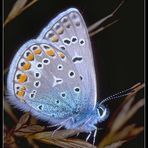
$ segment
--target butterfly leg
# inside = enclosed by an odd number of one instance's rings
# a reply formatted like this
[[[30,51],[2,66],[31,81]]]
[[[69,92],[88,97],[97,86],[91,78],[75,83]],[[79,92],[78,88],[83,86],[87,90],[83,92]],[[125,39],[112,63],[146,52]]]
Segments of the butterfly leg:
[[[61,125],[59,124],[56,124],[52,125],[46,127],[48,128],[55,127]]]
[[[56,133],[55,132],[62,128],[64,126],[64,122],[65,123],[69,120],[73,118],[71,117],[65,120],[59,124],[56,125],[60,125],[58,128],[53,131],[52,136]]]
[[[80,133],[77,133],[76,136],[79,136]]]
[[[88,137],[87,135],[86,140],[87,142],[90,137],[92,133],[93,132],[89,132]]]
[[[94,131],[93,138],[93,144],[94,146],[96,137],[97,133],[97,129],[98,130],[96,126],[92,125],[93,126],[90,126],[92,130],[88,136],[87,139],[88,140],[91,135],[92,131]]]
[[[95,143],[95,141],[97,133],[97,128],[96,128],[93,135],[93,146]]]
[[[52,138],[55,133],[57,131],[64,126],[62,125],[60,126],[52,132]]]

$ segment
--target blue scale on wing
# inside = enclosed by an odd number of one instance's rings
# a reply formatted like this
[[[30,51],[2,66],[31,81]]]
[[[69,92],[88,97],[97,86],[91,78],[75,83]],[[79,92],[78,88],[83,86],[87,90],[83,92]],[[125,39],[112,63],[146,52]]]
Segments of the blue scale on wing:
[[[81,107],[80,100],[81,102],[81,92],[79,93],[75,92],[75,87],[81,87],[79,83],[80,83],[80,79],[78,73],[76,69],[69,59],[69,55],[65,53],[66,60],[63,60],[58,54],[60,51],[54,47],[50,45],[52,47],[49,49],[53,49],[55,53],[55,57],[47,56],[48,57],[45,57],[50,59],[50,64],[44,66],[42,70],[42,75],[44,75],[44,76],[41,80],[41,88],[37,90],[36,97],[36,104],[45,102],[43,106],[47,106],[47,104],[51,104],[45,109],[49,109],[42,112],[45,114],[53,114],[58,112],[58,114],[55,114],[54,117],[61,118],[65,119],[68,115],[68,117],[74,116],[75,110],[76,110]],[[36,105],[29,98],[27,101],[28,105],[29,104],[36,107]],[[69,75],[68,75],[70,70],[75,73],[74,78]],[[63,66],[63,70],[58,70],[57,66],[59,65],[59,64]],[[50,80],[50,77],[54,78],[54,82]],[[65,92],[65,96],[62,96],[61,93]],[[42,50],[46,53],[46,48]],[[44,98],[44,101],[37,101],[39,100],[43,100]],[[42,97],[46,95],[46,97]],[[41,47],[43,47],[42,44]],[[61,79],[62,83],[60,81]]]

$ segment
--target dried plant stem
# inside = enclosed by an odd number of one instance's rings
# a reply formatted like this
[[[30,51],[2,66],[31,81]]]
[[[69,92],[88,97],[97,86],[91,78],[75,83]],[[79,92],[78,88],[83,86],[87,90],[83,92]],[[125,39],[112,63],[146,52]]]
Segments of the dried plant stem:
[[[89,33],[90,37],[91,37],[104,30],[114,24],[118,22],[120,20],[116,20],[111,23],[99,28],[96,30]]]
[[[32,0],[29,4],[24,7],[23,8],[21,12],[22,13],[24,11],[36,2],[39,0]]]
[[[120,146],[124,143],[135,137],[145,129],[141,126],[136,128],[136,124],[125,125],[130,118],[144,105],[144,99],[140,99],[137,103],[133,104],[134,99],[137,92],[144,87],[144,84],[139,83],[131,87],[135,90],[134,91],[126,97],[121,106],[120,111],[118,111],[115,118],[111,118],[112,124],[110,127],[108,125],[108,131],[106,134],[98,144],[98,148],[115,148]],[[31,124],[35,122],[33,121],[32,123],[29,113],[25,113],[19,120],[17,124],[13,130],[10,130],[13,135],[15,135],[15,139],[17,137],[24,137],[32,147],[37,148],[39,148],[35,141],[36,140],[49,145],[54,145],[65,148],[87,148],[85,147],[93,148],[97,148],[97,147],[83,140],[76,139],[70,138],[69,137],[73,136],[80,132],[81,131],[71,130],[57,130],[53,136],[53,131],[49,131],[43,126],[35,124]],[[5,137],[6,141],[6,145],[11,143],[8,141],[12,141],[15,145],[15,141],[14,137],[10,136],[10,132],[6,132]],[[4,128],[7,129],[7,127]]]
[[[138,83],[132,87],[135,90],[126,97],[118,111],[116,112],[116,116],[111,119],[110,123],[111,123],[109,127],[109,131],[100,142],[98,146],[100,147],[98,148],[103,148],[106,146],[110,145],[119,141],[123,141],[125,140],[127,141],[133,138],[144,130],[144,127],[142,126],[138,127],[137,128],[135,124],[127,125],[126,124],[140,108],[144,106],[144,99],[140,99],[139,101],[134,104],[133,103],[135,99],[136,93],[144,87],[144,84]]]
[[[27,138],[29,144],[34,148],[39,148],[39,146],[35,143],[33,139]]]
[[[102,140],[99,144],[98,146],[99,148],[103,148],[108,145],[110,145],[119,141],[123,141],[126,142],[133,137],[134,137],[143,131],[144,128],[142,127],[135,127],[135,124],[131,124],[133,125],[129,125],[125,127],[120,131],[116,132],[111,132],[107,135]]]
[[[123,144],[127,141],[125,140],[120,140],[120,141],[113,143],[110,145],[103,147],[106,148],[117,148],[121,146],[123,145],[121,144]]]
[[[27,5],[25,4],[29,1],[27,0],[17,0],[15,4],[13,6],[9,14],[8,15],[8,16],[5,21],[3,25],[5,28],[6,23],[7,24],[19,15],[28,8],[36,2],[39,0],[33,0],[29,3]]]
[[[96,29],[98,30],[97,32],[99,32],[102,31],[102,29],[100,29],[100,31],[99,31],[99,29],[97,29],[101,24],[110,18],[114,16],[115,13],[117,12],[124,2],[123,0],[118,6],[118,7],[110,14],[108,15],[107,16],[96,22],[89,27],[88,27],[88,30],[90,34],[95,31],[94,30],[96,30]],[[112,25],[113,23],[110,23],[109,25],[106,26],[109,26]],[[107,27],[104,28],[103,26],[103,30],[108,27]]]

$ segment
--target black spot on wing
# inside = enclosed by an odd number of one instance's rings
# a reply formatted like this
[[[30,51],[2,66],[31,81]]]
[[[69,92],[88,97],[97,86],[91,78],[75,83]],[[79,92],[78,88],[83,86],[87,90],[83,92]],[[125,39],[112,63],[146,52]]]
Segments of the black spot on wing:
[[[82,61],[82,57],[76,57],[72,59],[73,62],[76,63],[74,62],[78,62]]]

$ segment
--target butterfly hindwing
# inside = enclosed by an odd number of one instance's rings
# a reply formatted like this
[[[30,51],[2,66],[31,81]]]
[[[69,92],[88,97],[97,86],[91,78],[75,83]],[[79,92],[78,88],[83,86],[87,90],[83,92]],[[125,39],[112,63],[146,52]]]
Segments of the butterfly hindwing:
[[[41,39],[45,39],[50,42],[51,42],[57,46],[60,51],[66,52],[70,55],[72,63],[74,64],[78,72],[82,82],[82,87],[84,87],[85,91],[82,96],[88,98],[89,100],[87,103],[93,108],[96,104],[96,78],[95,74],[93,58],[92,54],[92,50],[88,33],[87,28],[83,19],[81,15],[77,9],[73,8],[72,8],[60,14],[54,19],[45,27],[41,33],[38,38]]]
[[[12,64],[11,64],[7,82],[8,86],[8,92],[10,96],[9,99],[11,103],[22,109],[26,111],[30,111],[41,119],[50,120],[55,123],[64,120],[69,117],[75,116],[75,113],[78,109],[80,114],[82,110],[86,108],[80,103],[83,90],[80,82],[81,80],[77,71],[77,70],[70,60],[68,53],[64,53],[59,50],[54,46],[45,40],[31,40],[23,45],[19,50],[13,60]]]

